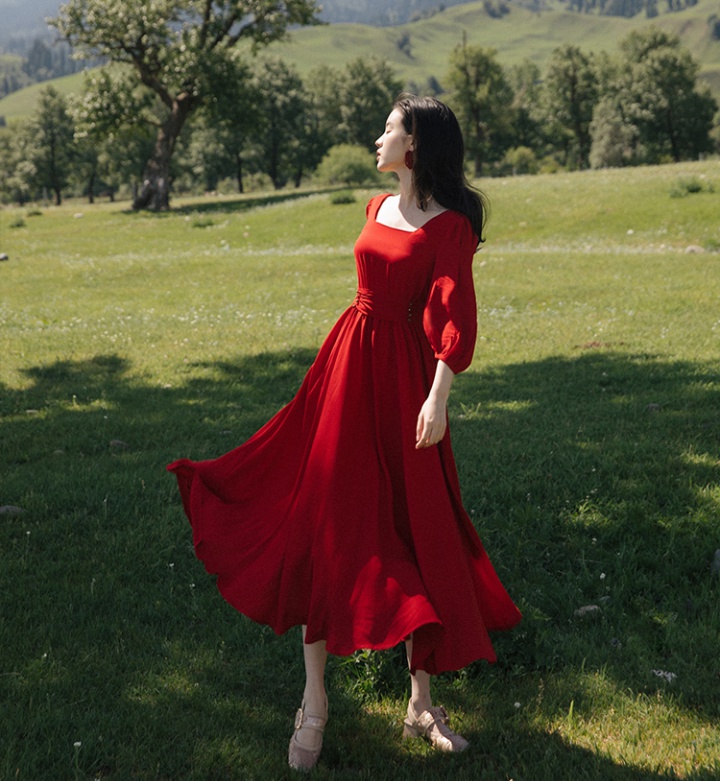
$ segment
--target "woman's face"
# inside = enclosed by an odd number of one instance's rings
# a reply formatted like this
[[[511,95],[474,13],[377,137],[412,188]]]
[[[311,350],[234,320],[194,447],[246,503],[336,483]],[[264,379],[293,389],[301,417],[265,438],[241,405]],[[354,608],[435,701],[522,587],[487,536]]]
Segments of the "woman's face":
[[[382,172],[398,171],[405,164],[405,155],[407,151],[412,149],[412,136],[405,131],[402,114],[398,109],[394,109],[388,117],[384,132],[375,142],[377,149],[377,169]]]

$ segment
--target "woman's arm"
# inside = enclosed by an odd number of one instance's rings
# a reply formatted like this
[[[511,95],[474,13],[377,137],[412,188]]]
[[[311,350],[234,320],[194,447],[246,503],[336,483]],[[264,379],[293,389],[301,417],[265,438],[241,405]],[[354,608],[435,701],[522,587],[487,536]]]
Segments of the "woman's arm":
[[[447,428],[447,403],[454,373],[444,361],[438,360],[434,380],[428,396],[419,413],[416,430],[416,449],[430,447],[441,441]]]

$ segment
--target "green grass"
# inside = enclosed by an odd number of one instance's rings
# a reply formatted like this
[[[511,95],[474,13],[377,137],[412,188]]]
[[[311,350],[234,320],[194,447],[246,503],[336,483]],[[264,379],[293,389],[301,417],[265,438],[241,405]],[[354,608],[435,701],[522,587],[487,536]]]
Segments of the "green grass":
[[[511,4],[511,13],[499,19],[488,16],[481,1],[450,7],[431,18],[400,26],[379,28],[357,24],[336,24],[294,30],[289,40],[270,46],[267,51],[295,64],[303,76],[321,64],[339,70],[352,60],[374,56],[387,60],[406,84],[412,82],[422,86],[431,75],[444,84],[451,50],[466,36],[469,44],[496,48],[501,65],[509,67],[530,58],[543,70],[553,50],[564,43],[575,43],[585,51],[615,53],[620,41],[632,31],[654,25],[677,35],[701,65],[700,77],[708,83],[716,96],[720,98],[720,44],[711,38],[708,17],[718,12],[715,0],[698,0],[697,5],[675,13],[661,13],[656,19],[648,19],[642,14],[630,18],[580,14],[565,10],[560,2],[550,3],[550,10],[538,13]],[[33,112],[40,84],[0,100],[0,114],[9,119],[27,117]],[[82,85],[81,74],[51,82],[64,94],[80,91]],[[397,43],[406,34],[410,39],[411,55],[398,48]]]
[[[480,335],[473,366],[455,381],[450,414],[465,501],[495,564],[526,617],[515,632],[497,636],[498,665],[477,664],[436,681],[436,693],[474,747],[462,757],[443,757],[399,738],[407,680],[400,651],[331,660],[328,673],[332,716],[316,778],[401,780],[435,777],[494,781],[715,779],[720,771],[719,579],[709,567],[720,540],[720,224],[720,163],[488,180],[485,185],[494,207],[487,244],[475,259]],[[0,210],[0,297],[0,504],[23,507],[22,516],[0,515],[0,648],[0,779],[173,779],[291,779],[284,756],[301,690],[302,665],[297,632],[278,638],[229,609],[192,553],[189,529],[165,464],[178,456],[212,457],[241,442],[293,395],[323,338],[355,291],[352,245],[364,219],[365,192],[352,204],[331,205],[329,195],[183,201],[169,215],[132,214],[123,203]],[[690,180],[704,183],[700,191],[672,198],[672,191]],[[601,609],[581,617],[575,611],[588,604]]]

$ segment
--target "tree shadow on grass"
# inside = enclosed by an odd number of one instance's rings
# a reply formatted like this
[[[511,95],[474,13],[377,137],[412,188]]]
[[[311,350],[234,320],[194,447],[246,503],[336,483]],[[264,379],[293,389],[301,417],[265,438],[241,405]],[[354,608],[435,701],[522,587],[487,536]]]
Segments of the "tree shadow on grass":
[[[329,193],[337,191],[337,186],[291,192],[264,193],[256,195],[239,196],[232,199],[224,199],[210,198],[206,201],[196,201],[190,204],[172,207],[169,211],[151,213],[144,211],[138,212],[131,209],[125,210],[126,214],[139,214],[145,217],[150,216],[161,219],[170,216],[180,214],[189,215],[203,213],[220,213],[220,214],[245,212],[255,208],[292,201],[316,195]]]
[[[26,508],[25,515],[4,519],[0,532],[4,551],[1,697],[16,706],[3,722],[0,761],[36,779],[57,778],[59,767],[71,772],[74,742],[81,741],[83,778],[291,778],[283,760],[300,689],[301,661],[296,632],[282,638],[237,616],[222,600],[194,557],[175,486],[163,466],[176,457],[204,458],[219,455],[246,438],[294,395],[316,351],[300,349],[189,367],[190,378],[180,387],[158,386],[132,374],[130,362],[117,354],[29,368],[27,389],[2,388],[0,410],[3,441],[1,502]],[[498,666],[472,665],[455,698],[473,708],[479,697],[488,713],[503,713],[513,679],[557,672],[556,692],[541,706],[550,719],[573,703],[580,718],[598,707],[598,696],[584,689],[581,671],[599,670],[616,689],[650,693],[665,691],[702,717],[718,716],[717,587],[708,566],[718,540],[718,512],[720,376],[715,366],[599,351],[462,374],[454,388],[452,431],[466,501],[501,576],[526,615],[518,631],[497,637]],[[400,744],[398,719],[363,711],[345,689],[346,675],[336,667],[332,726],[317,778],[402,778],[451,774],[455,778],[567,778],[647,780],[671,776],[619,764],[512,717],[469,735],[476,748],[463,758],[440,757]],[[574,610],[595,603],[601,610],[579,618]],[[652,670],[673,671],[677,680],[669,685]],[[383,654],[380,677],[399,661]]]
[[[720,692],[720,666],[712,650],[720,640],[720,620],[716,608],[718,581],[709,567],[720,545],[720,372],[717,365],[663,360],[651,355],[631,355],[593,350],[571,358],[550,358],[539,362],[506,366],[458,378],[454,400],[461,410],[453,429],[467,506],[473,510],[503,579],[521,604],[527,618],[516,637],[498,639],[504,664],[553,669],[567,664],[605,670],[622,687],[651,692],[668,687],[654,670],[674,673],[672,691],[717,717]],[[575,612],[586,606],[598,607],[581,616]]]

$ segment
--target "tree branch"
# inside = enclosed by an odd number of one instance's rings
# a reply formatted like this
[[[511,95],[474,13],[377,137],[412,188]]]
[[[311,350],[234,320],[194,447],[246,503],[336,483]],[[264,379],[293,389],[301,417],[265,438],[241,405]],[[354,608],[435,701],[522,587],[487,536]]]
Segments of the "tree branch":
[[[203,13],[202,21],[199,38],[200,47],[204,48],[206,43],[209,27],[211,17],[212,5],[213,0],[205,0],[205,7]]]
[[[221,30],[218,32],[208,48],[212,51],[227,37],[234,24],[238,21],[238,13],[237,10],[231,12]]]

